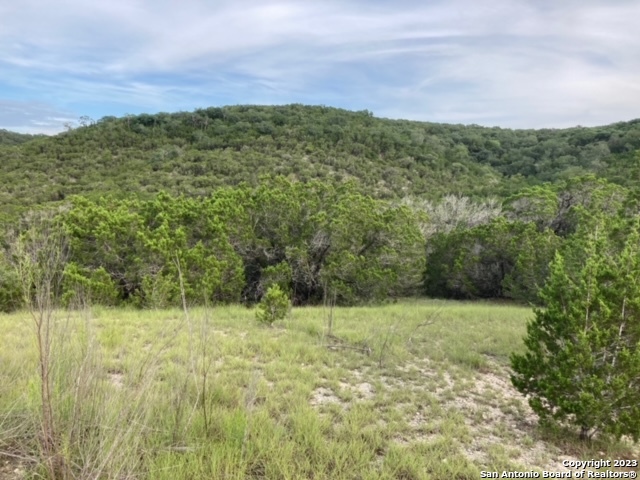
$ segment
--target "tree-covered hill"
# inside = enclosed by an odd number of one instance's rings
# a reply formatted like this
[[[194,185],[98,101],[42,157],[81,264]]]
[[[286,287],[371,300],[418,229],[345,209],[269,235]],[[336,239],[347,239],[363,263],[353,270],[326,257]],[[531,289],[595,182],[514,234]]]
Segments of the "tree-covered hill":
[[[31,140],[36,137],[32,135],[26,134],[22,134],[6,130],[7,129],[0,129],[0,145],[15,145],[19,144],[24,143]]]
[[[448,298],[505,298],[535,303],[555,253],[582,240],[576,232],[595,214],[630,219],[640,212],[638,191],[640,120],[593,128],[520,130],[376,119],[368,112],[350,112],[333,108],[294,105],[278,107],[238,107],[210,108],[187,113],[108,117],[95,122],[83,116],[79,127],[53,137],[33,137],[22,143],[0,146],[0,309],[18,308],[21,304],[15,276],[22,257],[15,245],[40,238],[50,224],[63,229],[69,255],[59,273],[66,283],[55,292],[63,300],[79,293],[105,304],[131,303],[141,306],[180,303],[181,298],[218,302],[259,301],[271,284],[279,284],[297,304],[314,304],[332,297],[342,305],[419,293]],[[36,213],[33,207],[53,204],[55,208]]]
[[[137,194],[146,199],[161,190],[189,195],[207,195],[217,186],[247,183],[255,185],[263,175],[284,175],[296,180],[340,181],[355,178],[365,193],[382,198],[402,197],[412,195],[435,199],[446,193],[457,193],[477,197],[492,195],[505,197],[527,186],[567,179],[587,173],[594,173],[620,184],[631,184],[636,173],[634,152],[640,148],[640,120],[590,128],[516,130],[374,118],[369,111],[355,112],[320,106],[289,105],[285,106],[238,106],[200,109],[193,112],[146,114],[121,118],[106,117],[94,122],[83,117],[82,126],[53,137],[32,137],[0,131],[0,206],[5,215],[12,215],[33,205],[62,200],[73,193],[95,197],[108,193],[118,196]]]

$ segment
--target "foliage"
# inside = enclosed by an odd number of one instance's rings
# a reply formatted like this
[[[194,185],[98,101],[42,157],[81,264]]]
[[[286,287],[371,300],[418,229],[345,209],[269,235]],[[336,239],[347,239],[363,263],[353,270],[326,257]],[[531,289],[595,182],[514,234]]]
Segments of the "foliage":
[[[178,276],[181,271],[186,298],[190,303],[257,301],[273,283],[292,294],[297,304],[319,303],[327,287],[336,292],[338,301],[345,304],[381,300],[390,296],[401,296],[416,288],[424,268],[424,242],[413,213],[405,207],[395,206],[360,194],[352,183],[337,188],[317,182],[301,183],[278,177],[253,188],[248,186],[220,189],[203,198],[174,197],[162,192],[151,200],[105,198],[93,201],[83,197],[71,198],[71,207],[63,216],[71,247],[71,263],[67,269],[65,295],[72,295],[79,289],[100,303],[128,302],[140,306],[160,307],[179,304],[181,297]]]
[[[402,200],[402,204],[406,205],[413,210],[425,215],[422,226],[423,233],[428,240],[435,234],[448,233],[459,228],[471,228],[479,225],[483,225],[500,216],[502,212],[501,202],[496,198],[490,198],[483,201],[474,201],[468,197],[453,195],[446,195],[437,202],[430,201],[413,197],[406,197]]]
[[[185,272],[184,280],[187,299],[196,302],[208,301],[237,301],[242,285],[242,271],[241,260],[234,252],[214,209],[203,208],[202,202],[182,197],[175,198],[160,194],[152,201],[101,199],[96,203],[80,197],[73,198],[73,208],[63,217],[71,239],[72,258],[79,266],[73,271],[78,283],[78,275],[85,274],[85,283],[102,271],[108,273],[109,280],[100,275],[109,291],[116,285],[118,298],[136,304],[157,306],[165,302],[169,305],[178,305],[180,298],[178,279],[178,266]],[[161,290],[163,300],[157,297]]]
[[[619,186],[591,175],[568,179],[555,185],[548,184],[525,189],[510,197],[505,202],[507,218],[534,223],[540,231],[548,228],[561,237],[566,237],[576,231],[580,222],[579,216],[581,211],[594,212],[605,212],[611,215],[616,215],[622,206],[627,194],[627,190]]]
[[[549,263],[568,238],[589,222],[589,216],[595,213],[615,216],[624,208],[626,217],[636,215],[629,190],[590,175],[564,181],[554,185],[549,184],[527,188],[505,200],[503,211],[491,207],[491,203],[472,202],[445,198],[436,208],[430,207],[433,219],[423,230],[430,237],[427,249],[427,270],[425,276],[425,288],[428,295],[461,298],[508,298],[535,304],[539,303],[538,292],[549,273]]]
[[[0,312],[11,312],[20,308],[23,304],[23,298],[19,280],[15,271],[8,263],[0,251]]]
[[[289,290],[292,282],[292,270],[290,265],[286,262],[281,262],[280,264],[266,267],[261,273],[259,294],[263,295],[274,285],[278,285],[280,289],[286,292]]]
[[[537,292],[547,276],[553,255],[588,219],[590,211],[614,215],[618,210],[633,218],[638,209],[633,195],[623,188],[592,177],[528,189],[506,201],[504,212],[497,200],[477,200],[449,195],[437,204],[409,197],[402,201],[379,200],[361,193],[353,181],[335,185],[314,181],[303,183],[281,177],[263,178],[257,187],[245,185],[221,188],[204,197],[173,196],[162,192],[147,200],[131,197],[127,199],[72,197],[60,215],[70,241],[70,263],[66,268],[62,294],[67,304],[75,297],[110,305],[124,302],[143,307],[159,308],[181,304],[178,272],[182,270],[186,301],[197,304],[238,302],[256,303],[274,282],[290,294],[295,305],[319,304],[330,290],[338,304],[349,305],[417,294],[422,286],[427,295],[454,298],[508,298],[524,302],[539,303]]]
[[[225,192],[225,196],[233,196],[233,204],[241,208],[225,222],[234,227],[233,240],[236,252],[243,258],[246,281],[243,296],[246,302],[257,301],[267,286],[275,281],[284,289],[292,292],[294,304],[320,304],[328,287],[336,292],[338,303],[349,304],[401,295],[418,286],[424,266],[424,244],[414,214],[405,207],[397,207],[361,194],[353,183],[347,183],[336,187],[318,182],[300,183],[278,177],[255,188],[245,187]]]
[[[539,291],[543,286],[550,272],[549,265],[555,254],[562,247],[562,239],[549,229],[539,231],[531,224],[527,224],[521,234],[513,240],[510,251],[514,252],[515,260],[512,269],[506,273],[502,281],[503,293],[505,297],[531,304],[540,304]]]
[[[207,108],[189,112],[134,115],[80,121],[80,127],[53,137],[31,136],[0,132],[0,242],[21,215],[39,205],[62,204],[70,209],[64,220],[70,236],[73,270],[68,270],[64,288],[67,301],[77,287],[104,304],[124,302],[153,308],[179,304],[178,269],[182,269],[186,297],[189,302],[257,302],[274,281],[291,294],[295,305],[320,303],[329,287],[340,304],[353,304],[418,293],[422,279],[429,295],[463,298],[509,298],[534,303],[554,251],[581,226],[580,209],[616,214],[624,204],[630,217],[637,214],[626,188],[639,176],[640,120],[592,128],[517,130],[379,119],[368,112],[351,112],[334,108],[290,105]],[[104,280],[105,296],[98,294]]]
[[[291,303],[286,293],[282,290],[278,284],[274,284],[269,288],[256,309],[256,319],[261,323],[271,325],[275,322],[285,318],[291,306]]]
[[[446,194],[460,194],[474,197],[507,196],[529,186],[570,179],[590,172],[624,185],[634,185],[632,171],[638,166],[633,152],[640,148],[640,122],[635,121],[591,128],[516,130],[374,118],[369,112],[352,112],[334,108],[297,105],[273,106],[253,106],[247,105],[199,109],[192,112],[145,114],[121,118],[107,117],[53,137],[27,137],[9,133],[0,136],[0,209],[16,214],[33,205],[61,201],[72,195],[86,195],[95,199],[107,194],[120,198],[134,194],[146,199],[163,190],[175,195],[183,193],[189,196],[206,195],[214,188],[247,182],[253,186],[259,184],[261,175],[277,174],[301,181],[341,182],[346,179],[356,180],[360,190],[376,198],[395,198],[413,195],[436,199]]]
[[[8,256],[18,280],[24,302],[30,311],[37,313],[39,317],[50,314],[53,309],[59,306],[65,266],[68,258],[68,239],[61,223],[58,211],[46,209],[31,212],[20,220],[20,228],[13,231],[9,241]]]
[[[87,304],[87,305],[98,304],[109,306],[117,304],[118,298],[118,290],[114,282],[109,274],[102,266],[92,270],[80,267],[75,262],[70,262],[65,265],[63,281],[63,303],[69,306]]]
[[[0,145],[16,145],[24,143],[38,137],[27,134],[21,134],[9,131],[5,129],[0,129]]]
[[[512,355],[513,383],[523,394],[530,396],[529,404],[542,418],[567,419],[581,428],[581,437],[588,438],[599,432],[616,436],[631,435],[636,441],[640,436],[640,295],[640,222],[635,218],[630,227],[619,219],[601,215],[582,227],[567,246],[564,254],[557,253],[551,267],[550,277],[541,294],[545,308],[536,310],[534,319],[529,325],[525,343],[528,350],[524,355]]]
[[[428,268],[426,273],[425,284],[428,295],[461,298],[511,298],[522,301],[535,302],[537,298],[537,290],[543,284],[548,272],[547,266],[561,240],[549,230],[539,232],[533,223],[509,222],[505,218],[499,217],[487,224],[467,229],[461,228],[445,233],[435,235],[429,243],[427,259]]]
[[[243,284],[242,262],[230,243],[224,222],[219,218],[214,199],[210,199],[213,204],[183,197],[173,198],[162,193],[152,202],[144,202],[141,206],[144,227],[137,235],[143,246],[145,268],[155,274],[174,279],[174,289],[169,297],[175,301],[179,298],[179,290],[177,281],[179,268],[183,271],[184,286],[187,299],[201,304],[204,299],[214,302],[237,301]]]

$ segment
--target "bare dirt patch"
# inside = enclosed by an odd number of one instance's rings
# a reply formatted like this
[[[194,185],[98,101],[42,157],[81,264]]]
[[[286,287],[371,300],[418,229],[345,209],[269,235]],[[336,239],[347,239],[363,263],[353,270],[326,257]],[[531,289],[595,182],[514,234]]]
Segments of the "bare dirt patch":
[[[362,400],[371,400],[375,395],[375,389],[371,383],[365,382],[359,383],[355,385],[348,383],[344,382],[340,382],[341,389],[351,392],[357,399]]]
[[[116,370],[110,370],[107,374],[109,381],[115,388],[120,389],[124,386],[124,376],[123,372]]]
[[[492,361],[481,371],[463,370],[451,365],[437,364],[425,359],[398,366],[395,373],[365,367],[351,371],[350,378],[342,380],[335,389],[320,387],[312,392],[310,403],[314,408],[336,403],[346,410],[356,402],[374,399],[404,416],[407,428],[392,435],[393,441],[404,446],[420,443],[433,443],[453,438],[462,453],[472,462],[484,468],[497,464],[509,464],[520,468],[559,472],[572,471],[561,463],[566,460],[575,461],[580,459],[557,444],[542,439],[538,425],[538,418],[525,399],[511,384],[508,368]],[[385,424],[390,420],[382,414],[381,420]],[[344,391],[350,393],[345,401]]]
[[[323,387],[319,387],[312,392],[310,401],[310,405],[315,407],[324,405],[329,404],[336,404],[343,405],[344,403],[336,395],[331,389]]]
[[[527,468],[537,468],[549,471],[569,471],[562,464],[562,460],[579,460],[565,455],[556,447],[537,438],[538,417],[531,409],[524,398],[511,384],[508,371],[495,363],[489,372],[477,373],[471,387],[463,394],[451,398],[441,397],[447,408],[461,413],[472,438],[471,443],[462,446],[463,453],[471,460],[482,465],[487,465],[491,458],[491,451],[509,446],[510,460]],[[454,382],[450,388],[456,387]]]
[[[507,368],[493,363],[484,373],[476,372],[472,378],[465,372],[450,371],[426,360],[398,366],[398,377],[381,377],[387,396],[400,389],[431,394],[436,397],[438,407],[446,412],[462,415],[464,424],[469,435],[460,445],[463,455],[478,465],[489,466],[496,451],[506,452],[510,462],[529,468],[551,471],[567,471],[561,461],[578,459],[563,454],[556,446],[540,440],[536,432],[538,419],[519,392],[511,384]],[[407,408],[408,431],[395,437],[395,441],[404,445],[419,442],[435,442],[443,438],[438,431],[438,413],[427,409],[417,411]],[[362,372],[354,375],[362,386],[367,376]]]
[[[24,467],[20,461],[16,459],[10,458],[4,458],[0,456],[0,480],[19,480],[24,479],[26,475],[26,471]]]
[[[358,395],[362,399],[369,400],[373,398],[375,394],[375,390],[373,386],[368,382],[364,382],[356,386],[354,390]]]
[[[375,395],[375,388],[371,383],[363,382],[353,385],[343,381],[339,383],[340,392],[344,391],[348,392],[354,397],[352,401],[345,401],[339,397],[335,391],[330,388],[324,387],[317,387],[311,394],[310,405],[316,407],[328,404],[338,404],[348,409],[353,401],[364,401],[373,399]]]

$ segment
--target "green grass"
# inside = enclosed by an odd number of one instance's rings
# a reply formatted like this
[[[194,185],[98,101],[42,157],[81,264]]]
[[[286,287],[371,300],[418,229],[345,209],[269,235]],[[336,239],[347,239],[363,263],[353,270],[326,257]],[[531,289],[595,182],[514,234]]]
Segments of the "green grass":
[[[579,455],[584,459],[603,450],[609,455],[631,454],[626,444],[582,446],[569,435],[541,429],[523,420],[530,413],[523,399],[507,389],[509,353],[520,350],[530,310],[517,306],[436,301],[405,301],[394,305],[335,309],[332,335],[325,330],[329,312],[322,308],[298,308],[272,328],[257,324],[254,311],[238,306],[191,309],[188,320],[180,310],[147,311],[97,308],[91,311],[59,312],[54,355],[54,412],[63,455],[74,478],[231,479],[420,479],[479,478],[480,470],[548,468],[561,455]],[[0,315],[0,458],[25,471],[26,478],[38,478],[43,473],[38,450],[39,393],[34,335],[27,313]]]

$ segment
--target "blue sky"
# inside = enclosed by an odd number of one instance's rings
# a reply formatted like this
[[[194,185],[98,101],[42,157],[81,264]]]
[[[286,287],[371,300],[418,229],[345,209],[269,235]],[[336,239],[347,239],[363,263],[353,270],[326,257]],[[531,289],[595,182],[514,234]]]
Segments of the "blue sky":
[[[0,128],[24,132],[55,133],[84,114],[96,119],[107,115],[182,110],[233,104],[275,104],[298,103],[333,106],[356,110],[367,109],[381,117],[520,128],[533,128],[601,125],[640,117],[640,0],[362,0],[358,1],[148,0],[0,0]]]

